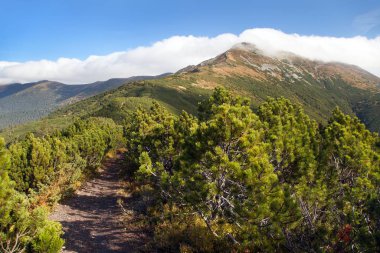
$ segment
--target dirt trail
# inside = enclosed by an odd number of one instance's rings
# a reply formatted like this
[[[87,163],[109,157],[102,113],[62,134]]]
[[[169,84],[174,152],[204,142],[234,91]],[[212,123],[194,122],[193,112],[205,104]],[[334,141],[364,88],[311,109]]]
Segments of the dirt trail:
[[[125,220],[121,206],[118,203],[118,199],[128,203],[130,197],[123,193],[122,183],[119,178],[120,170],[122,168],[120,156],[116,158],[109,159],[105,162],[103,171],[95,178],[85,184],[82,189],[76,192],[75,196],[59,204],[50,218],[60,222],[63,226],[64,232],[65,246],[62,252],[66,253],[77,252],[81,253],[88,252],[108,253],[109,252],[137,252],[147,239],[143,230],[135,226],[126,226]],[[134,213],[132,209],[128,205],[124,207],[128,213]]]

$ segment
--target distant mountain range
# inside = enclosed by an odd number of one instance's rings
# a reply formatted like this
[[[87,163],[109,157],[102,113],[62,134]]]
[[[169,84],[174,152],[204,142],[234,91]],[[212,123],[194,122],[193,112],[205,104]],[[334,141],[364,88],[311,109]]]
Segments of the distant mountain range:
[[[137,77],[123,78],[117,78],[88,84],[74,85],[69,85],[57,82],[49,81],[48,80],[31,83],[22,84],[18,83],[0,86],[0,129],[14,125],[17,125],[29,121],[38,119],[45,116],[59,107],[73,103],[108,90],[114,89],[124,84],[135,81],[163,77],[161,76],[135,76]]]
[[[95,116],[110,117],[119,122],[132,111],[139,107],[149,107],[153,101],[157,101],[173,112],[178,113],[185,110],[191,113],[195,113],[199,101],[205,99],[212,91],[216,87],[222,86],[236,94],[250,98],[255,110],[268,96],[275,97],[283,96],[302,105],[306,113],[322,124],[326,123],[333,109],[338,106],[346,113],[357,116],[373,131],[380,132],[380,78],[356,66],[339,63],[329,63],[311,60],[285,52],[274,55],[269,55],[259,50],[253,44],[243,43],[235,46],[223,54],[194,66],[189,66],[173,74],[157,78],[138,77],[134,79],[117,79],[81,86],[67,86],[62,84],[47,82],[41,82],[24,86],[29,88],[21,89],[16,85],[0,90],[0,105],[3,114],[4,103],[8,106],[12,98],[13,108],[19,108],[20,121],[25,119],[24,115],[31,111],[34,117],[29,119],[35,119],[49,112],[63,104],[68,104],[53,113],[43,121],[51,128],[54,122],[60,122],[66,118],[68,122],[73,118]],[[13,130],[21,133],[34,128],[27,125],[21,130]],[[90,97],[81,101],[72,103],[85,97]],[[8,115],[16,115],[10,111]]]

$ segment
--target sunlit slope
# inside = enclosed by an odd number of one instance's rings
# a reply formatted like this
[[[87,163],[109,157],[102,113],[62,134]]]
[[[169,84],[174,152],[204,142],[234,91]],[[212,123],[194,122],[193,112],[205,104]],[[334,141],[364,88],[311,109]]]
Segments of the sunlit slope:
[[[325,63],[317,61],[313,61],[288,53],[281,53],[269,56],[250,44],[243,43],[214,58],[195,66],[190,66],[171,75],[157,79],[134,82],[67,106],[56,111],[42,121],[44,125],[55,124],[62,121],[69,122],[78,117],[99,116],[112,118],[118,122],[122,120],[132,111],[140,107],[146,108],[156,101],[166,106],[169,110],[178,114],[184,110],[195,114],[198,103],[209,95],[215,87],[222,86],[236,94],[248,97],[252,100],[253,107],[256,107],[269,97],[278,97],[283,96],[301,104],[309,115],[321,123],[325,123],[329,117],[332,110],[338,105],[344,112],[352,115],[356,114],[372,131],[380,131],[380,79],[373,75],[355,66],[338,63]],[[13,130],[17,132],[23,132],[30,127],[26,125]],[[34,123],[33,129],[38,128],[38,124]]]
[[[10,126],[15,126],[30,121],[40,119],[56,109],[68,104],[74,103],[83,99],[103,92],[109,90],[114,89],[126,83],[139,80],[155,78],[150,76],[137,76],[139,77],[123,78],[117,78],[104,81],[87,84],[73,85],[69,85],[57,82],[47,81],[42,81],[33,83],[19,84],[13,84],[2,86],[0,86],[0,129]]]

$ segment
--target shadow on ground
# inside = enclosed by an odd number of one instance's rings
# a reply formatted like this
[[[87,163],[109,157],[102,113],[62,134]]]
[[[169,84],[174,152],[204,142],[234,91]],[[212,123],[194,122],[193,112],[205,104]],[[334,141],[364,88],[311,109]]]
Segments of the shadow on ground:
[[[92,180],[86,183],[82,190],[78,191],[76,195],[60,204],[50,218],[61,222],[64,230],[65,247],[63,252],[76,252],[80,253],[89,252],[103,253],[114,252],[139,252],[141,248],[146,240],[146,235],[142,229],[137,229],[133,226],[129,227],[123,221],[123,213],[121,207],[118,203],[118,199],[128,204],[129,198],[122,195],[120,192],[122,186],[119,178],[121,166],[119,159],[114,159],[107,162],[104,167],[104,171]]]

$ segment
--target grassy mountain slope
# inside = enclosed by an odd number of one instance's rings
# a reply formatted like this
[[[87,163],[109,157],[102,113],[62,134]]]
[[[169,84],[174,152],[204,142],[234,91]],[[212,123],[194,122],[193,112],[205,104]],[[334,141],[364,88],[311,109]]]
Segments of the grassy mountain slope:
[[[164,105],[172,112],[179,113],[183,110],[194,113],[198,103],[211,93],[214,87],[223,86],[236,94],[245,96],[250,98],[254,107],[262,103],[268,96],[275,97],[283,96],[301,104],[309,115],[321,123],[325,123],[333,109],[338,106],[346,113],[359,116],[362,120],[372,131],[380,131],[380,78],[373,75],[355,66],[338,63],[327,63],[309,60],[287,53],[281,53],[275,56],[269,56],[249,44],[243,43],[216,57],[195,66],[190,66],[166,77],[150,80],[134,82],[67,106],[56,111],[47,118],[33,125],[27,125],[13,129],[13,134],[21,134],[28,129],[36,129],[42,125],[59,127],[61,121],[69,122],[76,117],[101,116],[110,117],[117,121],[121,121],[130,112],[140,106],[147,107],[155,100]],[[8,129],[3,135],[11,135]]]
[[[310,60],[284,53],[275,57],[267,56],[250,45],[242,44],[215,58],[195,66],[179,71],[177,79],[181,79],[182,83],[207,89],[220,85],[227,87],[239,94],[251,97],[254,105],[258,105],[268,96],[276,97],[284,96],[302,104],[307,112],[319,121],[324,122],[328,117],[330,112],[335,106],[339,106],[347,113],[353,114],[358,103],[371,103],[379,91],[380,79],[357,67],[338,63],[324,63]],[[379,130],[377,125],[368,125],[373,130]]]
[[[4,86],[0,86],[0,129],[6,127],[23,123],[29,121],[38,119],[48,114],[61,106],[73,103],[108,90],[114,89],[126,83],[139,80],[155,78],[148,76],[140,76],[136,77],[111,79],[107,81],[98,82],[80,85],[67,85],[62,83],[49,81],[42,81],[34,83],[20,84],[13,84]]]
[[[276,97],[284,96],[302,104],[308,114],[323,123],[328,119],[331,111],[335,106],[339,106],[345,113],[356,114],[373,130],[378,131],[380,126],[376,116],[379,112],[380,78],[373,75],[355,66],[338,63],[326,63],[308,60],[294,55],[283,53],[275,57],[267,56],[249,44],[242,44],[215,58],[202,63],[196,66],[190,66],[172,75],[159,79],[135,83],[127,87],[123,86],[118,89],[64,109],[57,113],[81,114],[79,108],[89,108],[89,103],[91,110],[86,112],[91,114],[109,111],[123,110],[124,105],[122,100],[131,97],[149,98],[158,100],[169,105],[171,110],[178,112],[183,109],[193,112],[201,97],[210,93],[215,86],[223,86],[234,92],[251,98],[254,106],[260,105],[268,96]]]

